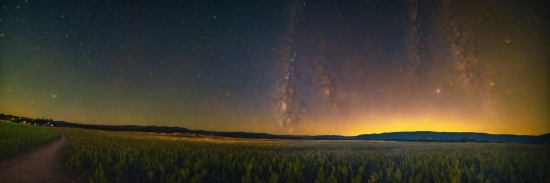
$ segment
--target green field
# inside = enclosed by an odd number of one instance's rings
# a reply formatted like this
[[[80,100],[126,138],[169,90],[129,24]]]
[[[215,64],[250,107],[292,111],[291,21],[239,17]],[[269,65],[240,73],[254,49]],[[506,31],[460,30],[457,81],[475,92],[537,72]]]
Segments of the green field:
[[[550,168],[550,146],[517,144],[461,143],[372,142],[366,141],[323,141],[301,140],[257,140],[209,137],[188,137],[147,133],[116,132],[76,129],[64,129],[69,139],[64,151],[65,164],[73,174],[79,174],[85,171],[93,174],[92,182],[322,182],[471,182],[550,182]]]
[[[61,137],[61,131],[57,128],[37,126],[33,126],[1,121],[0,124],[0,160],[7,159],[17,155],[30,149],[36,147],[46,144]]]

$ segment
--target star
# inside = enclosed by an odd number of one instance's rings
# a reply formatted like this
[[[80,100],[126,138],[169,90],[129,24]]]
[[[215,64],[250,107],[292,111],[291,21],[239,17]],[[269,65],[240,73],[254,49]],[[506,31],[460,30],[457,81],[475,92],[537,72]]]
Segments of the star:
[[[546,90],[549,67],[544,54],[548,49],[541,40],[549,40],[550,30],[540,25],[548,24],[546,2],[489,2],[485,3],[416,1],[409,3],[342,2],[340,7],[317,1],[258,2],[253,9],[243,9],[239,2],[227,1],[220,3],[176,1],[167,6],[163,3],[143,3],[121,4],[127,11],[108,8],[87,9],[75,8],[58,8],[59,2],[22,0],[17,3],[0,6],[6,17],[0,16],[0,25],[10,29],[0,30],[0,46],[2,50],[0,65],[0,111],[33,116],[50,116],[55,119],[92,124],[106,120],[113,124],[175,126],[222,131],[252,131],[264,133],[308,135],[349,135],[416,130],[459,131],[524,134],[528,130],[548,133],[547,99],[550,95]],[[57,94],[51,93],[48,101],[46,92],[62,92],[63,98],[57,101]],[[108,7],[110,2],[97,1],[95,7]],[[87,2],[73,2],[73,7],[86,7]],[[117,25],[106,28],[101,22],[110,22]],[[381,14],[370,9],[388,10]],[[235,121],[237,125],[226,125],[227,121]],[[46,29],[35,29],[42,25],[47,25]],[[21,51],[24,47],[35,53]],[[510,14],[519,13],[516,17],[510,18]],[[501,29],[497,27],[515,27],[511,29]],[[163,120],[152,120],[160,115]],[[514,128],[520,122],[524,127]]]

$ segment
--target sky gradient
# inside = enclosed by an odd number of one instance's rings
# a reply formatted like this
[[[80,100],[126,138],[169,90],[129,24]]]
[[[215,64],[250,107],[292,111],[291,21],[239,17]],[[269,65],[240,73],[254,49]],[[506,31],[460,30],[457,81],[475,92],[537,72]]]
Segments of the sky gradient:
[[[349,135],[401,131],[428,131],[475,132],[537,135],[550,132],[550,27],[548,1],[511,2],[493,1],[471,2],[445,1],[316,1],[296,0],[274,1],[193,1],[177,2],[31,1],[0,1],[0,112],[34,118],[39,117],[89,124],[181,126],[192,129],[257,132],[280,134],[330,134]]]

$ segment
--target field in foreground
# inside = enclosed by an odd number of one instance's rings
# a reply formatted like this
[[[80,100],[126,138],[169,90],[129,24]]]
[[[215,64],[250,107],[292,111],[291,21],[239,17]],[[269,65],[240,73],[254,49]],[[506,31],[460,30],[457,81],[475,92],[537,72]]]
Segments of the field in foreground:
[[[14,123],[0,121],[0,160],[4,160],[15,156],[30,149],[46,144],[54,140],[61,138],[61,132],[59,129],[55,128],[39,126],[33,126]]]
[[[550,167],[550,147],[541,145],[509,144],[447,143],[413,143],[354,141],[269,140],[256,140],[208,137],[179,137],[172,135],[165,135],[125,132],[112,132],[78,129],[64,129],[69,139],[64,151],[65,164],[75,175],[85,171],[93,173],[92,182],[550,182],[550,174],[546,174]]]

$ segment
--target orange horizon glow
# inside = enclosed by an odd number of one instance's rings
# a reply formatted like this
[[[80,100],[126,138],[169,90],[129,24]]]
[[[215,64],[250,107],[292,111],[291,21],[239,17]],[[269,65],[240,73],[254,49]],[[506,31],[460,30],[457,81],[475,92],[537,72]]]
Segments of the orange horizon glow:
[[[461,118],[452,119],[444,114],[437,115],[432,113],[404,114],[383,115],[370,114],[362,118],[358,117],[345,120],[330,117],[324,118],[320,116],[316,118],[308,118],[297,128],[292,132],[283,128],[274,122],[266,122],[259,114],[255,117],[249,115],[245,118],[229,123],[210,120],[212,125],[202,126],[198,123],[183,122],[177,125],[172,122],[170,117],[161,118],[162,116],[155,118],[143,119],[138,116],[129,114],[125,115],[118,113],[105,113],[104,116],[92,115],[85,111],[73,112],[67,112],[72,110],[70,105],[66,106],[65,110],[49,111],[41,110],[41,106],[33,105],[33,103],[23,103],[11,102],[15,105],[10,106],[9,110],[1,111],[4,113],[33,119],[42,117],[55,120],[87,124],[133,125],[177,126],[195,130],[265,133],[284,135],[333,135],[354,136],[364,134],[374,134],[395,132],[420,131],[449,132],[469,132],[493,134],[538,135],[549,133],[549,124],[541,123],[533,123],[530,125],[522,125],[522,122],[504,121],[500,118],[479,117]],[[245,120],[251,117],[257,121],[248,122]],[[102,120],[106,118],[111,120]]]
[[[312,123],[306,123],[299,128],[292,132],[281,131],[277,125],[273,125],[269,128],[261,125],[253,125],[249,126],[252,130],[247,131],[236,128],[226,128],[229,130],[217,130],[217,128],[200,128],[196,126],[177,126],[193,130],[201,130],[231,132],[240,132],[263,133],[282,135],[330,135],[355,136],[365,134],[377,134],[397,132],[416,132],[420,131],[441,132],[468,132],[475,133],[498,134],[523,135],[537,136],[550,133],[550,131],[538,131],[532,130],[526,126],[522,127],[505,127],[495,128],[490,125],[481,125],[485,123],[472,122],[472,124],[468,124],[457,120],[421,118],[415,117],[408,118],[404,117],[395,117],[397,118],[385,120],[379,119],[376,123],[369,119],[370,123],[361,123],[361,121],[368,121],[364,119],[356,121],[348,126],[342,127],[334,126],[308,125]],[[83,121],[77,119],[85,119],[87,116],[71,114],[65,117],[75,120],[53,119],[54,120],[63,121],[86,124],[99,124],[104,125],[110,123],[92,123]],[[19,114],[3,113],[12,115],[34,119],[43,117],[50,120],[50,117],[32,115],[33,111],[27,111]],[[112,124],[110,125],[148,125],[146,124]],[[159,124],[153,126],[175,126],[170,124],[163,125]],[[446,121],[446,123],[441,123],[441,121]],[[336,133],[329,133],[336,131]]]

